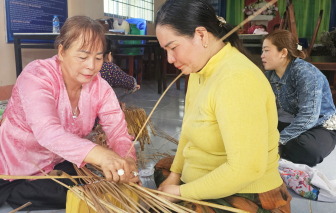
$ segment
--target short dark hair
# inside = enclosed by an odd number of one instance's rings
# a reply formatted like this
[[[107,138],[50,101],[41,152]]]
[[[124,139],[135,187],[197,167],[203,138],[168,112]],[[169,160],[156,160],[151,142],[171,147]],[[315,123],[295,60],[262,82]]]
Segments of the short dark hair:
[[[262,25],[258,25],[264,28],[265,32],[267,32],[267,27],[266,26],[261,24]]]
[[[110,51],[112,55],[114,54],[117,49],[117,47],[113,42],[113,41],[107,38],[106,39],[106,49],[104,53],[104,57],[110,53]]]
[[[161,7],[157,13],[155,21],[155,28],[158,24],[162,26],[166,25],[172,28],[178,35],[190,37],[190,38],[194,37],[196,28],[201,26],[205,28],[209,32],[213,34],[216,38],[220,39],[234,28],[229,24],[221,24],[217,17],[214,9],[210,3],[206,0],[167,0]],[[231,35],[225,40],[222,42],[228,42],[242,53],[251,60],[251,56],[244,47],[236,32]]]
[[[275,24],[273,27],[273,31],[276,30],[277,27],[279,29],[280,28],[280,24]]]
[[[64,50],[68,49],[72,43],[82,36],[83,38],[83,42],[81,48],[89,47],[90,48],[95,47],[100,45],[100,41],[103,46],[105,52],[106,45],[106,41],[105,37],[104,30],[100,23],[86,16],[74,16],[67,19],[64,24],[60,30],[60,34],[57,37],[54,44],[55,48],[58,49],[59,45],[63,45]]]

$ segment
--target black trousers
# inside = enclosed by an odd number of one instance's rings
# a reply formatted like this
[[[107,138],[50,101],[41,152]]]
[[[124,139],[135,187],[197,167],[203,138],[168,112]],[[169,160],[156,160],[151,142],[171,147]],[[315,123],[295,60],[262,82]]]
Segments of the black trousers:
[[[290,140],[284,145],[279,145],[279,151],[280,157],[288,160],[294,163],[305,164],[311,167],[316,166],[316,164],[321,163],[325,157],[326,157],[334,150],[336,142],[336,131],[332,130],[328,130],[321,126],[317,126],[303,133],[296,138]],[[278,128],[279,132],[280,132],[291,123],[285,123],[278,121]]]
[[[66,205],[66,195],[68,189],[56,182],[50,179],[44,179],[31,181],[27,180],[16,180],[11,182],[0,179],[0,207],[6,202],[14,209],[19,207],[23,205],[28,202],[31,202],[32,204],[22,210],[26,211],[31,210],[44,210],[61,209],[65,209]],[[71,162],[65,161],[55,166],[54,170],[61,170],[65,172],[70,175],[77,175],[77,174]],[[67,185],[71,186],[76,185],[69,179],[57,179]]]

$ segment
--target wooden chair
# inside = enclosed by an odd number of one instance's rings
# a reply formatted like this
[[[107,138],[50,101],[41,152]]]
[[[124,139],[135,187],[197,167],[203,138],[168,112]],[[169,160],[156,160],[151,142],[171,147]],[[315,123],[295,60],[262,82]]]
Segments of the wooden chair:
[[[136,78],[137,82],[140,86],[142,79],[143,60],[143,55],[136,55],[118,54],[114,54],[113,57],[116,60],[117,64],[121,65],[121,60],[125,59],[128,60],[128,69],[122,69],[126,72],[131,76],[133,76],[135,72],[137,74]],[[134,66],[136,59],[138,62],[137,68],[135,71]]]
[[[298,43],[298,39],[296,23],[295,19],[294,8],[292,0],[287,0],[286,9],[286,11],[285,11],[282,19],[280,25],[279,29],[281,29],[286,30],[288,26],[288,29],[295,37]]]
[[[288,30],[296,37],[298,43],[298,38],[296,24],[295,18],[294,9],[293,5],[292,0],[287,0],[287,3],[286,10],[281,21],[279,29],[283,29],[286,30],[288,26]],[[320,10],[320,11],[315,28],[312,38],[307,50],[307,56],[310,56],[311,54],[312,49],[316,39],[317,35],[321,22],[323,15],[323,10]]]
[[[143,66],[143,78],[148,78],[146,79],[151,80],[156,79],[155,64],[155,46],[149,46],[144,48]],[[148,42],[147,44],[149,44]]]
[[[308,48],[307,51],[307,56],[310,56],[311,54],[311,52],[313,48],[313,46],[315,42],[315,40],[317,36],[318,32],[321,22],[323,15],[323,10],[320,10],[320,11],[317,21],[314,31],[313,36],[310,43]]]
[[[166,51],[162,51],[161,53],[161,57],[165,58],[164,59],[164,63],[162,64],[162,68],[163,74],[162,72],[163,78],[163,89],[164,91],[167,87],[167,76],[170,75],[174,75],[172,76],[176,77],[180,74],[180,70],[176,68],[175,69],[175,74],[167,74],[167,68],[169,65],[168,61],[167,60],[167,55]],[[180,80],[179,78],[176,82],[176,86],[177,90],[180,90]]]

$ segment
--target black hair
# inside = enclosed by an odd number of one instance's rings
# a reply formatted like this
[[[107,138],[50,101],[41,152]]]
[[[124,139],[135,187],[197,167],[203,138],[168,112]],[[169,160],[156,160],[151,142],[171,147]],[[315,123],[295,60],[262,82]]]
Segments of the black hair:
[[[225,23],[221,24],[217,17],[214,9],[210,3],[206,0],[167,0],[161,7],[157,13],[155,21],[155,26],[160,25],[162,26],[167,25],[171,27],[178,35],[185,36],[193,38],[195,34],[195,29],[198,27],[203,27],[217,38],[220,39],[234,28],[229,24]],[[250,54],[244,47],[236,32],[235,32],[222,42],[230,42],[231,45],[239,50],[243,54],[252,61],[253,61]]]
[[[107,55],[111,52],[112,54],[113,55],[117,49],[116,45],[113,43],[113,41],[107,38],[106,39],[106,49],[104,53],[104,57]]]
[[[276,30],[277,27],[279,29],[280,28],[280,24],[275,24],[273,27],[273,31]]]
[[[261,24],[262,25],[258,25],[264,28],[265,32],[267,32],[267,27],[266,26]]]
[[[107,21],[109,25],[109,29],[113,29],[113,25],[114,19],[113,18],[109,18],[108,20],[107,18]]]

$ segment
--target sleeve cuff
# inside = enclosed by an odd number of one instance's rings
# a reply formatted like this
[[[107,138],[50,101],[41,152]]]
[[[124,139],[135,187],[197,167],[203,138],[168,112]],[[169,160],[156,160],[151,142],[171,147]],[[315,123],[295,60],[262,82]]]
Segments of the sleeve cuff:
[[[175,173],[182,174],[182,170],[183,166],[176,165],[178,164],[174,162],[171,167],[170,170],[170,171]]]
[[[91,147],[87,149],[87,152],[83,155],[81,160],[78,162],[72,162],[77,165],[78,168],[80,168],[86,165],[86,162],[85,164],[84,160],[91,150],[96,146],[98,145],[94,143],[90,144]]]
[[[180,189],[181,197],[186,198],[200,200],[200,199],[197,195],[195,188],[192,183],[187,183],[189,184],[184,184],[180,186]]]

